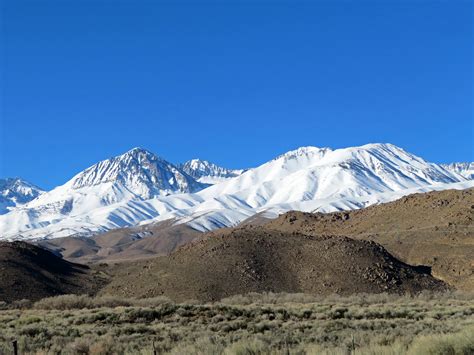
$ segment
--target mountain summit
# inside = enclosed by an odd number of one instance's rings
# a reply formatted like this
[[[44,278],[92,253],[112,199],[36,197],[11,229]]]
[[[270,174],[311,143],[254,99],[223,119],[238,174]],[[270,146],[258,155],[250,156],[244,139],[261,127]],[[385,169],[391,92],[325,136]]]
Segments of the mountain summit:
[[[284,160],[286,161],[294,159],[306,158],[311,159],[309,158],[317,159],[321,158],[325,155],[333,150],[330,148],[322,148],[311,146],[307,146],[303,147],[300,147],[294,150],[289,151],[273,159],[274,161],[279,160]]]
[[[72,189],[79,189],[94,186],[105,183],[116,183],[121,185],[142,198],[147,199],[162,195],[174,193],[190,193],[198,191],[207,186],[198,182],[182,170],[174,165],[147,150],[140,148],[134,148],[124,154],[102,161],[88,168],[74,177],[70,182]]]
[[[251,211],[272,211],[276,214],[292,209],[296,210],[329,212],[336,210],[360,208],[379,201],[374,201],[373,194],[390,193],[439,184],[447,184],[466,181],[461,175],[446,170],[438,165],[430,163],[391,144],[382,143],[332,150],[328,148],[304,147],[283,154],[274,159],[235,178],[205,189],[198,194],[205,200],[198,209],[211,211],[215,214],[222,215],[222,211],[216,212],[216,208],[231,209],[234,215],[239,211],[244,212],[240,219]],[[196,219],[191,223],[197,228],[204,228],[197,223],[203,223],[205,229],[209,229],[209,212],[206,216],[206,221]],[[226,219],[218,216],[223,225],[227,223]],[[216,224],[216,217],[212,222]]]
[[[17,178],[8,178],[6,179],[0,179],[0,214],[7,213],[10,209],[27,203],[41,195],[44,191],[36,186],[24,180]]]

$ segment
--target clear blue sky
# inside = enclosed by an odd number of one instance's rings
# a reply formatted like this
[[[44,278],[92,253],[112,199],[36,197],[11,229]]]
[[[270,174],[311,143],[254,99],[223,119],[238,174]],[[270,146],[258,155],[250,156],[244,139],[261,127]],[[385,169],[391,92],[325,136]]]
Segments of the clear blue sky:
[[[382,0],[374,1],[190,1],[93,0],[1,0],[1,93],[0,176],[20,176],[47,189],[61,184],[81,170],[98,161],[140,145],[175,163],[199,156],[231,168],[256,166],[287,150],[306,145],[343,147],[375,142],[391,142],[430,161],[441,162],[474,160],[473,125],[473,1]]]

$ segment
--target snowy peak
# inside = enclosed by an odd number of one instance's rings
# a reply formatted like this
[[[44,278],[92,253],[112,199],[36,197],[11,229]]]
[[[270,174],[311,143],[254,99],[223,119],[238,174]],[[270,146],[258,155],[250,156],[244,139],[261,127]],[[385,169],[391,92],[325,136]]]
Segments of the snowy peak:
[[[224,168],[205,160],[193,159],[179,165],[180,168],[189,175],[194,178],[200,182],[204,183],[213,184],[221,182],[228,179],[236,177],[240,175],[247,170],[241,169],[235,170]]]
[[[41,195],[45,192],[36,186],[24,180],[17,178],[8,178],[6,179],[0,179],[0,214],[7,213],[10,209],[15,207],[21,205],[25,204]]]
[[[474,162],[458,162],[460,163],[442,164],[441,165],[442,167],[447,170],[451,171],[461,175],[467,179],[472,180],[474,180]]]
[[[399,191],[399,190],[440,183],[452,183],[466,180],[462,177],[430,163],[391,144],[370,144],[362,146],[332,150],[327,148],[305,147],[288,152],[256,168],[249,170],[240,176],[204,190],[198,194],[207,200],[217,195],[220,200],[225,195],[232,195],[252,208],[259,208],[305,201],[314,201],[330,199],[348,199],[376,193]]]
[[[198,191],[207,186],[198,182],[183,171],[167,161],[159,157],[147,150],[140,148],[135,148],[123,154],[100,162],[88,168],[74,177],[68,184],[75,190],[107,183],[118,184],[146,199],[171,193],[189,193]]]
[[[275,158],[274,160],[286,160],[297,159],[300,157],[309,157],[313,158],[316,157],[320,158],[322,157],[327,153],[332,151],[332,149],[330,148],[320,148],[312,146],[308,146],[304,147],[300,147],[294,150],[289,151]]]
[[[341,167],[351,172],[351,175],[363,184],[365,179],[366,183],[372,180],[381,187],[394,191],[404,188],[409,188],[421,185],[440,183],[452,183],[466,180],[461,176],[450,172],[435,164],[430,163],[419,157],[409,153],[399,147],[392,144],[382,143],[376,143],[356,147],[340,149],[334,151],[325,158],[321,160],[321,164],[327,164],[332,161]]]
[[[124,182],[131,174],[137,174],[147,176],[145,172],[153,162],[157,162],[161,159],[145,149],[135,148],[124,154],[101,161],[86,169],[74,177],[70,182],[74,189],[78,189],[89,186],[93,186],[109,182]]]
[[[19,178],[9,178],[5,179],[0,179],[0,195],[5,198],[11,199],[13,201],[18,204],[24,204],[34,199],[44,192],[43,190],[36,186],[26,181]]]

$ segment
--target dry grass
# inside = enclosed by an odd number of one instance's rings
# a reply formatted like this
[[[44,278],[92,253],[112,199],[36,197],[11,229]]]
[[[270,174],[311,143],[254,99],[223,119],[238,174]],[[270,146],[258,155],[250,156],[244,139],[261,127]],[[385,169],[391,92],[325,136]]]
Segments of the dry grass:
[[[407,297],[383,294],[346,297],[335,296],[323,298],[300,294],[275,294],[267,293],[232,297],[217,303],[199,304],[195,302],[176,304],[163,297],[142,300],[105,297],[95,298],[84,296],[62,296],[41,300],[32,305],[22,302],[22,308],[0,310],[0,354],[11,354],[11,340],[18,339],[20,354],[152,354],[153,342],[158,353],[191,354],[348,354],[354,345],[357,354],[474,354],[474,296],[464,294],[423,294],[416,297]]]

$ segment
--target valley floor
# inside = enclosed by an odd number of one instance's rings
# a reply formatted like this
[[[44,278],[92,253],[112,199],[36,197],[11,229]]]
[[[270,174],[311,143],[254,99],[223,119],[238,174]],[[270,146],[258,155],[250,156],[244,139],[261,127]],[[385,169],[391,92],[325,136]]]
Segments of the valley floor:
[[[19,354],[153,354],[154,349],[159,353],[184,354],[386,354],[474,354],[474,295],[458,294],[424,294],[414,297],[381,294],[377,295],[357,295],[345,298],[334,296],[324,298],[300,294],[252,294],[228,298],[215,303],[200,304],[196,302],[174,303],[163,297],[139,300],[131,300],[108,297],[90,298],[86,296],[67,295],[42,300],[32,304],[16,302],[12,308],[0,310],[0,354],[12,354],[11,341],[18,340]]]

